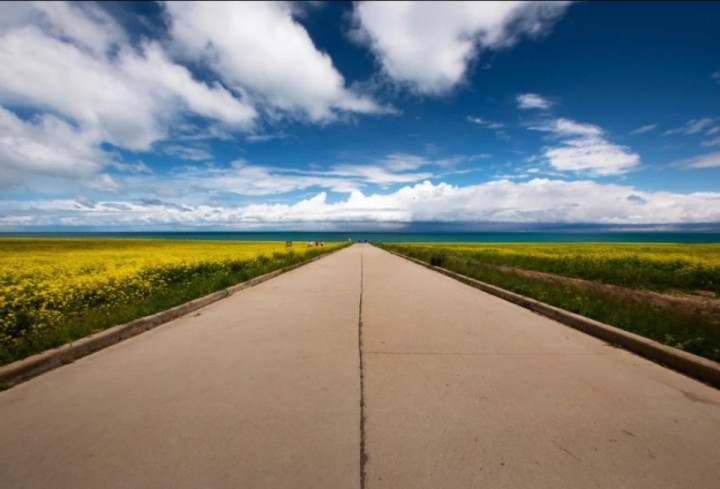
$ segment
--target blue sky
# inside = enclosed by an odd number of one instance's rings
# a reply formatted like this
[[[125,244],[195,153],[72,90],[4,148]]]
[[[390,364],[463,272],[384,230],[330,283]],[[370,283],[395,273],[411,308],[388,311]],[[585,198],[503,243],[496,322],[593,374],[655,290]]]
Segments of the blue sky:
[[[75,229],[119,230],[400,229],[427,222],[525,226],[594,224],[665,229],[687,224],[716,228],[720,219],[720,2],[478,2],[252,3],[1,2],[0,17],[0,231]]]

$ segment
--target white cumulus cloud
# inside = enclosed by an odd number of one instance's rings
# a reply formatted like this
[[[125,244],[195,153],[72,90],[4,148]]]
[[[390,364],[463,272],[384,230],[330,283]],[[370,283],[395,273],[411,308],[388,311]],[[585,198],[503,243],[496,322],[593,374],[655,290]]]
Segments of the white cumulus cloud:
[[[10,111],[0,107],[0,171],[0,188],[15,185],[26,174],[68,178],[89,178],[110,161],[106,154],[98,149],[99,135],[95,132],[80,129],[72,126],[65,121],[49,114],[37,117],[30,121],[23,121]]]
[[[255,109],[234,97],[230,92],[217,82],[211,85],[196,81],[187,68],[169,61],[162,49],[156,43],[149,43],[144,46],[142,56],[126,51],[122,53],[119,64],[122,71],[130,76],[139,84],[144,82],[146,91],[156,97],[164,98],[163,105],[171,106],[173,102],[179,101],[194,113],[228,124],[248,128],[252,127],[252,122],[257,115]]]
[[[350,193],[375,185],[386,187],[397,184],[415,183],[436,176],[432,171],[418,171],[424,167],[445,168],[457,162],[458,158],[453,159],[429,160],[421,156],[402,153],[392,153],[367,164],[342,163],[311,170],[303,170],[255,164],[239,158],[228,167],[198,166],[180,167],[165,175],[128,175],[119,180],[128,195],[166,197],[181,197],[184,202],[199,202],[221,194],[237,196],[269,197],[316,188],[341,193]],[[205,155],[201,148],[171,146],[163,148],[164,152],[189,160],[201,160]]]
[[[520,109],[547,109],[551,106],[551,102],[537,94],[531,93],[526,93],[517,95],[516,100],[517,104]]]
[[[77,3],[39,3],[18,6],[24,15],[17,14],[0,29],[0,63],[5,69],[0,70],[0,103],[22,105],[62,115],[88,130],[97,131],[103,141],[132,150],[148,150],[153,143],[166,137],[171,124],[188,111],[238,128],[249,129],[256,115],[255,110],[217,83],[208,85],[193,78],[188,69],[169,60],[157,43],[147,42],[139,52],[129,45],[120,26],[99,8],[91,4]]]
[[[467,119],[468,121],[483,127],[487,127],[489,129],[502,129],[504,126],[504,124],[496,122],[486,120],[480,117],[468,116]]]
[[[668,130],[663,134],[667,135],[676,134],[681,134],[690,135],[699,133],[714,123],[714,118],[706,117],[701,119],[692,119],[682,126],[675,129]]]
[[[513,45],[523,37],[535,38],[548,31],[567,8],[569,2],[500,2],[496,1],[480,2],[414,2],[397,1],[393,2],[359,2],[355,4],[354,17],[356,28],[352,33],[354,38],[370,47],[378,60],[384,72],[395,82],[407,85],[418,92],[426,94],[442,94],[449,91],[464,79],[469,64],[484,49],[502,49]]]
[[[169,2],[164,5],[171,24],[170,32],[176,49],[181,57],[206,64],[231,88],[250,97],[256,103],[264,105],[269,112],[280,111],[285,114],[306,116],[313,121],[333,120],[340,112],[373,113],[388,111],[368,96],[359,95],[346,88],[343,76],[336,70],[330,57],[317,49],[304,27],[294,20],[292,5],[284,2]]]
[[[651,131],[655,129],[659,125],[656,123],[652,123],[654,124],[650,124],[642,126],[630,132],[630,134],[634,135],[639,134],[643,134]]]
[[[454,186],[446,183],[433,184],[427,181],[404,187],[390,194],[351,192],[345,200],[329,202],[325,191],[290,203],[251,204],[237,207],[206,204],[189,205],[161,199],[114,200],[104,201],[81,199],[34,201],[0,201],[0,226],[31,226],[48,224],[122,226],[210,226],[240,229],[280,224],[287,228],[294,223],[314,223],[383,222],[392,221],[405,223],[436,221],[465,222],[566,223],[637,224],[710,223],[720,221],[720,192],[677,193],[641,191],[631,186],[599,183],[585,180],[571,182],[546,179],[535,179],[524,183],[501,180],[463,187]]]
[[[54,167],[53,175],[82,179],[87,186],[119,190],[118,183],[100,172],[109,165],[119,166],[118,155],[102,152],[105,143],[133,151],[153,151],[156,145],[181,134],[185,139],[230,138],[239,132],[251,137],[263,129],[260,117],[297,116],[314,121],[327,122],[344,113],[373,113],[389,111],[370,98],[356,93],[344,86],[344,80],[327,54],[317,50],[304,28],[291,17],[297,9],[286,3],[168,3],[166,12],[172,24],[171,39],[165,43],[146,39],[134,46],[120,24],[97,4],[80,2],[7,2],[0,4],[0,99],[3,121],[15,129],[5,134],[5,148],[0,165],[14,170],[3,176],[4,185],[21,182],[35,174],[50,172],[49,157],[30,160],[31,148],[50,147],[58,143],[58,158],[64,161]],[[185,149],[176,143],[167,145],[164,152],[195,160],[212,159],[207,150]],[[23,146],[10,151],[6,142],[22,133]],[[74,134],[73,142],[59,141],[57,134],[63,131]],[[18,114],[38,114],[33,121],[22,121]],[[201,81],[189,66],[200,67],[205,76]]]
[[[127,42],[127,36],[120,26],[104,11],[97,5],[91,2],[47,2],[36,1],[32,2],[1,2],[0,7],[0,31],[30,25],[36,25],[52,37],[69,39],[83,49],[97,55],[104,55],[112,48]]]
[[[720,167],[720,152],[714,152],[693,157],[678,161],[674,165],[683,168],[693,169],[714,168]]]
[[[86,127],[100,130],[105,140],[114,144],[132,149],[147,149],[152,142],[162,137],[163,130],[153,111],[154,103],[149,94],[133,88],[130,80],[104,59],[100,59],[72,44],[48,36],[35,26],[28,26],[0,33],[0,66],[14,68],[0,70],[0,101],[7,103],[23,104],[57,112],[78,122]]]
[[[611,143],[605,138],[603,130],[595,125],[579,123],[565,118],[559,118],[543,125],[530,127],[531,129],[549,132],[559,139],[561,144],[544,149],[544,155],[549,164],[557,170],[564,171],[584,172],[598,176],[618,175],[634,169],[640,162],[639,155],[630,151],[629,148]]]

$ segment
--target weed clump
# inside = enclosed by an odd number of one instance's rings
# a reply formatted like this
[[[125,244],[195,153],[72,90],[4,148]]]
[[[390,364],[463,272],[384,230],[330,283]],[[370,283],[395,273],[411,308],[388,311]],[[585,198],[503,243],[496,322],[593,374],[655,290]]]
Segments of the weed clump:
[[[429,261],[431,265],[441,267],[445,264],[447,257],[447,253],[442,250],[435,251],[430,255],[430,259]]]

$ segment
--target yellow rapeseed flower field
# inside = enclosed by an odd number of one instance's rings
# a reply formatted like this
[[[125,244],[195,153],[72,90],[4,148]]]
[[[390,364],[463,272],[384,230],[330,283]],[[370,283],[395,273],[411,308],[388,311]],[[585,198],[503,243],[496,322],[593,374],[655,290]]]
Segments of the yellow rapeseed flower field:
[[[720,293],[720,244],[621,243],[400,243],[386,245],[388,247],[420,258],[424,255],[435,256],[435,260],[443,260],[442,256],[468,262],[507,266],[593,280],[625,286],[655,289],[703,290]]]
[[[432,243],[403,243],[404,246],[423,248],[439,248],[461,252],[497,254],[499,256],[519,256],[543,258],[557,258],[566,259],[581,258],[585,260],[632,259],[653,262],[681,262],[689,264],[699,264],[712,267],[720,267],[720,244],[679,244],[657,243]]]
[[[277,262],[282,267],[291,258],[297,260],[313,249],[299,243],[289,249],[284,242],[183,241],[175,240],[102,239],[5,238],[0,240],[0,347],[6,347],[36,338],[91,309],[107,310],[146,299],[170,287],[175,287],[212,274],[236,273],[245,268]],[[340,244],[326,244],[325,249],[336,247]]]

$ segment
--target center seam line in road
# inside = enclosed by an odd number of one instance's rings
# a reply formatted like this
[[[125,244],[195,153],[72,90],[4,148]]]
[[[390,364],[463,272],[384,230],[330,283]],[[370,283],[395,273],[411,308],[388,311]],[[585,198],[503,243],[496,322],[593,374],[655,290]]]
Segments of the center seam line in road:
[[[358,342],[359,364],[360,386],[360,488],[364,489],[366,484],[366,467],[368,456],[366,451],[365,428],[365,403],[364,380],[363,345],[363,337],[362,333],[363,321],[362,313],[363,303],[364,277],[364,257],[363,250],[361,250],[360,271],[360,291],[359,304],[358,327]]]

